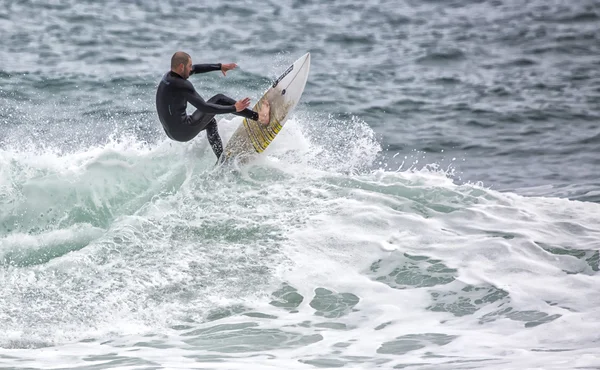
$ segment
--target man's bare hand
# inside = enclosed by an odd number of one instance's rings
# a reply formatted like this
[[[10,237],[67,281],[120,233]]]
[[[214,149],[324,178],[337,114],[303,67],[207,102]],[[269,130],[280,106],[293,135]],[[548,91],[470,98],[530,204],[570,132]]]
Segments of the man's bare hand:
[[[221,64],[221,70],[224,76],[226,76],[226,72],[233,69],[237,67],[237,64],[233,63],[228,63],[230,64]]]
[[[247,108],[250,104],[250,98],[246,97],[248,98],[245,98],[236,102],[235,104],[236,112],[239,112]]]

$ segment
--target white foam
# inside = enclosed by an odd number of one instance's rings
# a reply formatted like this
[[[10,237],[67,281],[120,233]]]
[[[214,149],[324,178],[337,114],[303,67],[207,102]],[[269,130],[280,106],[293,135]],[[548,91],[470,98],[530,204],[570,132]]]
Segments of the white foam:
[[[20,358],[19,367],[87,366],[86,356],[113,353],[170,367],[253,368],[314,368],[303,360],[329,360],[348,368],[374,368],[420,362],[425,367],[453,368],[455,360],[473,361],[482,367],[504,369],[513,366],[564,368],[568,358],[576,355],[578,366],[597,366],[597,297],[598,275],[592,266],[600,235],[596,223],[599,205],[548,198],[531,198],[495,192],[477,185],[456,185],[444,171],[432,167],[401,172],[370,169],[380,148],[360,121],[347,123],[363,141],[348,140],[335,120],[312,123],[299,114],[291,119],[267,152],[242,169],[241,177],[213,170],[214,159],[204,137],[187,144],[164,142],[152,146],[126,139],[74,153],[0,151],[12,180],[3,182],[3,193],[15,201],[12,210],[47,210],[51,205],[55,222],[29,221],[28,229],[3,235],[0,251],[35,251],[75,243],[83,246],[42,264],[24,264],[2,270],[1,280],[13,282],[0,288],[0,296],[7,311],[2,329],[7,333],[0,353]],[[313,301],[319,287],[339,298],[358,297],[356,305],[340,309],[339,317],[324,318]],[[304,297],[294,312],[270,305],[271,294],[286,283]],[[240,309],[272,316],[256,317],[233,314],[216,321],[204,321],[218,310]],[[36,198],[15,196],[27,189],[51,189],[60,202],[46,195]],[[58,215],[76,208],[90,210],[88,222]],[[248,329],[230,329],[232,336],[219,337],[215,325],[250,324]],[[220,123],[225,140],[235,129],[237,118]],[[314,125],[329,126],[329,140],[314,136]],[[222,353],[210,338],[224,348],[238,344],[238,352]],[[441,277],[437,283],[425,284],[421,273]],[[281,341],[261,350],[273,336]],[[298,341],[318,336],[320,340],[304,344]],[[569,251],[589,254],[590,262]],[[42,351],[27,346],[54,346]],[[188,356],[205,356],[200,363]],[[154,341],[154,348],[139,344]],[[42,225],[46,230],[28,231]]]

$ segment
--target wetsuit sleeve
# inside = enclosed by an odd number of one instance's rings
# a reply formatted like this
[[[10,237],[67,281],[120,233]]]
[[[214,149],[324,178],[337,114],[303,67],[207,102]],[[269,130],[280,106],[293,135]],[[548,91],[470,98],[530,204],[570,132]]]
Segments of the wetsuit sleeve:
[[[191,70],[190,75],[194,74],[210,72],[211,71],[216,71],[221,70],[222,65],[223,64],[220,63],[216,64],[194,64]]]
[[[235,114],[243,117],[248,118],[255,121],[258,121],[259,117],[259,114],[256,112],[247,108],[240,112],[236,112]]]
[[[235,105],[221,105],[209,103],[204,100],[195,90],[186,90],[185,93],[187,101],[199,110],[199,111],[210,114],[220,114],[235,113],[236,111]]]

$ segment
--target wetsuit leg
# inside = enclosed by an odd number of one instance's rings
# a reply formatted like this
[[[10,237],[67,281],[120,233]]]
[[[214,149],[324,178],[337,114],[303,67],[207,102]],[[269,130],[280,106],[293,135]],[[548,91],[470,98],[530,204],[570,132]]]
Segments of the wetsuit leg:
[[[210,145],[217,158],[221,158],[220,157],[223,151],[222,141],[218,132],[216,119],[213,118],[206,127],[207,134],[207,138]]]

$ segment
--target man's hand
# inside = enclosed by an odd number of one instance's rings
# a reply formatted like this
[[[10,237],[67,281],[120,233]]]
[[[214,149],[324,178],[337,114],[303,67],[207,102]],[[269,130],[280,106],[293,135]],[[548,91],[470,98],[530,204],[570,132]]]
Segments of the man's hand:
[[[237,67],[237,64],[233,63],[228,63],[230,64],[221,64],[221,70],[224,76],[226,76],[226,72],[233,69]]]
[[[245,109],[246,108],[250,105],[250,98],[246,97],[248,98],[245,98],[236,102],[235,104],[236,112],[239,112]]]

